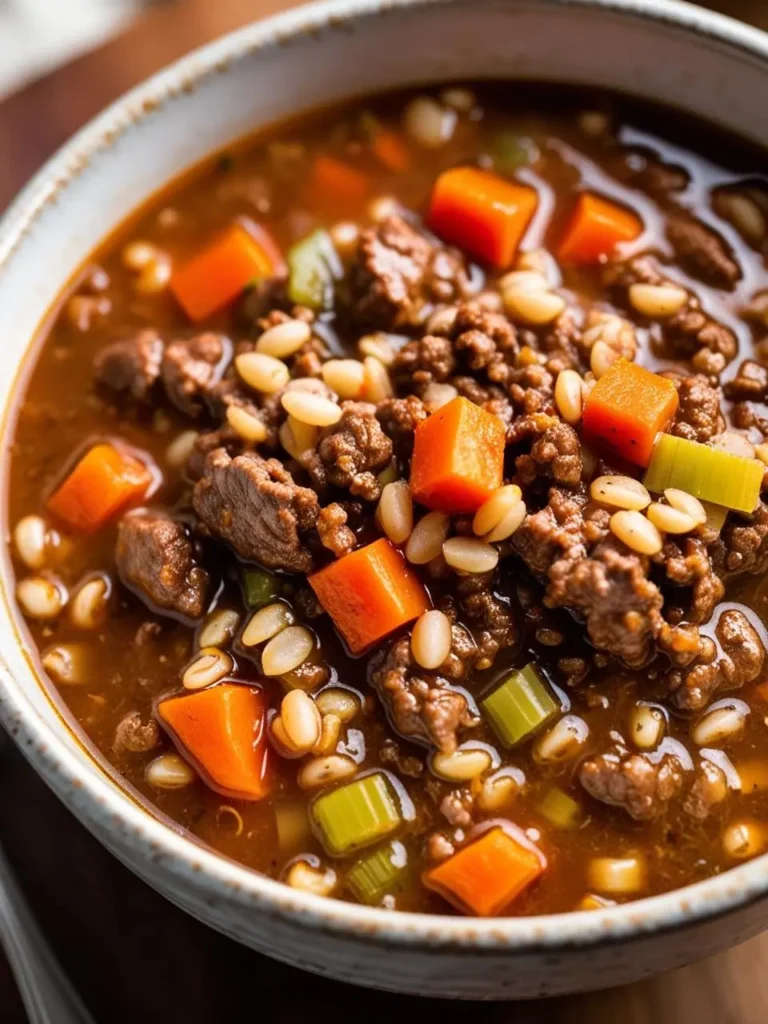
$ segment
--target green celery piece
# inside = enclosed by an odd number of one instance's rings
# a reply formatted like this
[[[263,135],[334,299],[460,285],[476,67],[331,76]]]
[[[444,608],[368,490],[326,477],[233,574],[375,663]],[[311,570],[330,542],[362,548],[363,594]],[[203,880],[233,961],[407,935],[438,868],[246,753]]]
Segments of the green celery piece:
[[[582,810],[578,803],[560,789],[555,787],[550,790],[538,805],[539,812],[555,827],[561,829],[573,829],[580,823],[582,816]]]
[[[532,661],[521,670],[514,671],[506,680],[481,702],[481,707],[499,737],[507,747],[512,747],[541,727],[560,709],[541,679],[536,666]]]
[[[293,303],[305,306],[316,311],[331,308],[333,304],[335,280],[341,277],[343,272],[338,256],[328,233],[322,229],[318,229],[307,237],[293,246],[286,255],[289,269],[288,288],[288,296]]]
[[[275,600],[279,592],[279,582],[276,576],[266,571],[248,568],[244,570],[242,575],[246,606],[252,610],[257,610]]]
[[[390,893],[407,868],[407,854],[401,842],[393,841],[357,861],[346,875],[346,884],[358,901],[372,906],[380,904],[384,896]]]
[[[376,842],[393,832],[401,823],[400,810],[391,786],[384,773],[378,772],[354,780],[316,798],[311,805],[311,819],[326,849],[333,855],[342,855]]]
[[[535,162],[537,155],[535,145],[531,139],[517,134],[511,131],[504,131],[498,133],[492,141],[490,148],[495,170],[508,175],[512,174],[522,167]]]
[[[765,466],[758,460],[736,455],[700,443],[664,433],[658,438],[643,482],[649,491],[661,494],[666,488],[675,488],[685,491],[702,500],[712,502],[740,512],[751,513],[757,507]]]

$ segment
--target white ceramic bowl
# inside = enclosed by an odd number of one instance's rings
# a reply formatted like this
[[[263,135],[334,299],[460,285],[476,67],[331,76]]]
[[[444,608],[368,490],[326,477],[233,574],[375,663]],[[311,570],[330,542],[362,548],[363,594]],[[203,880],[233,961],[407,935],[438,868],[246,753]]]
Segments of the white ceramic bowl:
[[[2,313],[0,408],[6,408],[2,445],[7,452],[14,423],[13,404],[23,382],[31,338],[52,300],[93,247],[139,203],[186,167],[244,133],[303,110],[371,90],[450,78],[527,77],[612,87],[691,111],[761,142],[768,138],[768,37],[729,20],[672,0],[334,0],[302,8],[233,34],[192,55],[127,95],[80,133],[37,175],[6,215],[0,227],[0,309]],[[301,894],[219,857],[145,812],[102,770],[64,722],[37,680],[29,636],[14,607],[8,558],[3,554],[0,627],[0,716],[29,760],[81,821],[121,860],[172,901],[217,929],[264,953],[313,971],[360,984],[426,995],[478,998],[530,997],[622,983],[708,955],[757,933],[768,917],[768,856],[677,892],[610,909],[534,918],[479,920],[388,912]]]

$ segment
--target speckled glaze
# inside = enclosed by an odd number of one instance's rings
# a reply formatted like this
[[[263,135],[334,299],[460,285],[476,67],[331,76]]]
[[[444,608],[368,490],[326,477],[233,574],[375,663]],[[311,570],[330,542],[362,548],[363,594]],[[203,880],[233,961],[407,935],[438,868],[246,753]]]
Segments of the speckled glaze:
[[[82,131],[35,177],[0,224],[0,306],[3,328],[0,368],[0,407],[5,409],[2,443],[7,452],[14,421],[13,409],[30,343],[43,313],[91,248],[149,194],[186,167],[244,133],[302,110],[372,90],[445,78],[524,77],[570,81],[618,88],[707,117],[760,142],[768,139],[768,37],[730,20],[672,0],[334,0],[298,9],[233,34],[192,55],[127,95]],[[0,717],[32,764],[79,819],[125,864],[189,913],[255,949],[308,970],[363,985],[425,995],[480,999],[532,997],[618,984],[682,965],[750,937],[768,923],[768,856],[726,874],[670,894],[611,909],[535,918],[485,920],[392,913],[301,894],[209,852],[138,806],[96,762],[64,722],[38,682],[29,638],[14,606],[6,554],[0,567]]]

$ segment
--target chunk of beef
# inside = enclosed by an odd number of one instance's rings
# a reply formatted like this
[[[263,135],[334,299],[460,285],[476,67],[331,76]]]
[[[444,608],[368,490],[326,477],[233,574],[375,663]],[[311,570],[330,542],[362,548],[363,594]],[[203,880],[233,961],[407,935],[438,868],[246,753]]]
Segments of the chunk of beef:
[[[719,372],[738,352],[738,344],[734,332],[704,312],[697,297],[691,295],[681,309],[662,323],[661,328],[664,343],[663,354],[671,358],[692,356],[697,367],[713,373]],[[658,285],[674,283],[663,274],[654,260],[647,256],[639,256],[624,262],[607,264],[603,277],[606,285],[624,296],[633,283]],[[698,350],[706,350],[715,358],[703,367],[697,362]]]
[[[377,416],[387,436],[392,440],[393,444],[401,458],[409,458],[413,448],[413,435],[417,426],[428,417],[428,412],[422,401],[416,396],[410,395],[404,398],[397,398],[387,399],[379,403],[377,407]]]
[[[393,451],[392,441],[382,430],[376,415],[376,406],[368,403],[346,401],[342,405],[342,417],[336,424],[326,429],[316,448],[302,456],[301,462],[307,470],[316,486],[321,489],[330,484],[337,487],[349,489],[352,494],[369,501],[377,501],[382,489],[374,473],[381,469],[390,461]]]
[[[205,460],[209,454],[217,449],[222,448],[232,457],[242,453],[244,446],[244,441],[234,429],[226,425],[215,430],[201,433],[196,437],[186,464],[186,473],[190,480],[197,481],[202,477],[205,470]]]
[[[611,174],[621,182],[643,191],[662,202],[670,200],[677,193],[683,192],[690,184],[690,176],[683,167],[665,163],[653,152],[645,148],[620,146],[614,153],[615,158],[609,165]]]
[[[761,574],[768,571],[768,506],[762,500],[749,520],[730,517],[723,528],[720,537],[710,549],[715,568],[724,579],[744,574]]]
[[[116,727],[113,746],[116,751],[126,751],[139,754],[149,752],[159,745],[161,736],[159,727],[155,719],[150,715],[144,719],[139,711],[135,710],[123,717]]]
[[[232,343],[224,335],[208,332],[188,340],[176,340],[167,345],[164,353],[161,370],[162,380],[170,400],[180,411],[193,418],[198,417],[203,411],[232,358]]]
[[[620,807],[637,821],[649,821],[663,813],[669,801],[677,795],[683,785],[684,773],[679,760],[673,755],[665,754],[659,759],[652,760],[648,755],[628,752],[618,747],[615,751],[595,755],[582,762],[579,771],[579,780],[586,791],[594,798],[611,806]]]
[[[666,221],[666,234],[680,264],[691,274],[716,287],[730,289],[742,278],[742,271],[730,248],[720,234],[705,223],[682,210],[677,210],[669,214]]]
[[[267,568],[304,573],[312,571],[313,561],[305,535],[316,526],[319,510],[317,496],[314,491],[297,485],[288,470],[276,459],[265,460],[255,452],[246,452],[233,458],[222,447],[210,453],[205,460],[204,471],[193,491],[193,506],[204,527],[212,534],[228,542],[243,559],[260,563]]]
[[[733,401],[748,401],[765,402],[768,397],[768,368],[759,363],[752,360],[744,360],[739,366],[735,377],[724,385],[724,392],[727,398]]]
[[[208,573],[197,564],[192,543],[183,525],[161,512],[144,509],[124,515],[119,523],[116,553],[116,564],[122,580],[153,608],[168,612],[189,619],[198,619],[205,612],[209,581]]]
[[[717,689],[737,689],[759,677],[762,670],[766,652],[758,633],[741,610],[729,609],[721,614],[714,632],[720,645],[721,656],[716,658],[717,650],[711,642],[704,656],[685,672],[674,670],[668,674],[667,681],[677,706],[687,711],[703,710]]]
[[[704,821],[716,806],[724,800],[728,793],[728,785],[726,777],[722,769],[710,761],[702,759],[697,767],[695,779],[683,802],[683,810],[697,821]]]
[[[453,302],[469,293],[470,284],[463,257],[458,251],[434,244],[397,214],[362,232],[356,257],[351,269],[349,280],[351,315],[356,322],[382,329],[421,323],[432,302]]]
[[[159,376],[163,353],[163,344],[156,331],[149,329],[139,331],[135,336],[116,341],[104,347],[97,354],[93,365],[98,382],[117,394],[126,396],[140,402],[149,401]]]
[[[394,378],[400,380],[407,386],[422,388],[432,382],[446,382],[455,370],[456,362],[451,341],[447,338],[431,335],[427,335],[421,339],[409,342],[400,349],[396,355],[392,371]]]
[[[516,460],[516,468],[522,484],[531,484],[539,477],[551,479],[558,483],[574,487],[580,484],[582,473],[581,443],[573,428],[556,417],[541,413],[536,413],[517,420],[513,427],[513,436],[516,442],[526,437],[534,439],[529,454],[521,454]]]
[[[721,408],[721,393],[719,388],[711,384],[706,376],[699,374],[684,376],[673,374],[672,378],[678,391],[679,405],[670,432],[677,436],[704,443],[725,428],[725,422]]]
[[[469,829],[473,821],[473,812],[475,800],[473,792],[467,787],[462,787],[451,791],[443,797],[440,803],[440,812],[450,825],[456,828]]]
[[[678,542],[669,541],[665,545],[661,554],[665,573],[668,579],[678,586],[691,587],[691,599],[686,611],[686,616],[691,623],[700,624],[707,622],[724,593],[724,584],[716,573],[704,543],[696,537],[688,537]]]
[[[470,574],[459,577],[456,584],[456,592],[462,615],[472,629],[477,647],[475,664],[478,669],[486,669],[492,665],[498,652],[515,645],[519,638],[519,629],[513,610],[494,589],[494,572],[482,574]],[[454,628],[454,653],[457,649],[456,626]]]
[[[641,666],[650,658],[656,638],[663,624],[661,613],[663,598],[657,586],[649,578],[650,563],[647,558],[630,551],[608,531],[608,514],[599,508],[585,513],[586,497],[552,488],[547,506],[527,515],[511,542],[532,571],[548,581],[544,601],[547,607],[564,607],[584,620],[591,643],[632,666]]]
[[[323,546],[330,550],[338,557],[342,557],[354,549],[356,542],[355,534],[347,524],[347,511],[338,503],[333,503],[320,510],[317,523],[318,535]]]
[[[405,637],[396,641],[390,649],[382,665],[373,672],[372,681],[387,711],[394,729],[405,738],[426,742],[445,752],[452,752],[458,744],[459,729],[477,726],[478,720],[471,710],[465,696],[457,690],[451,689],[446,678],[441,673],[442,667],[434,673],[421,669],[412,658],[409,638]]]

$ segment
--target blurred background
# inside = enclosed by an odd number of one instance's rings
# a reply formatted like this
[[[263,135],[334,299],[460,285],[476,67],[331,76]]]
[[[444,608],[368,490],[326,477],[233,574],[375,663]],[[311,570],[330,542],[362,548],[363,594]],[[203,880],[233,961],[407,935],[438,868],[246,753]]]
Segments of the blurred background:
[[[64,966],[100,1024],[206,1024],[261,1016],[271,1024],[292,1024],[350,1018],[361,1011],[359,992],[262,959],[193,921],[134,878],[92,839],[43,785],[16,749],[0,739],[0,838],[36,916]],[[250,21],[293,5],[300,0],[0,0],[0,212],[43,161],[87,120],[124,91],[189,50]],[[689,1024],[764,1024],[768,1018],[768,933],[711,961],[630,987],[545,1003],[489,1006],[421,1003],[421,1011],[445,1024],[465,1022],[468,1009],[474,1021],[523,1024]],[[768,0],[710,0],[703,5],[768,29]],[[25,1018],[8,966],[0,954],[0,1024],[24,1024]],[[415,1000],[380,994],[365,1004],[368,1024],[414,1013]]]

